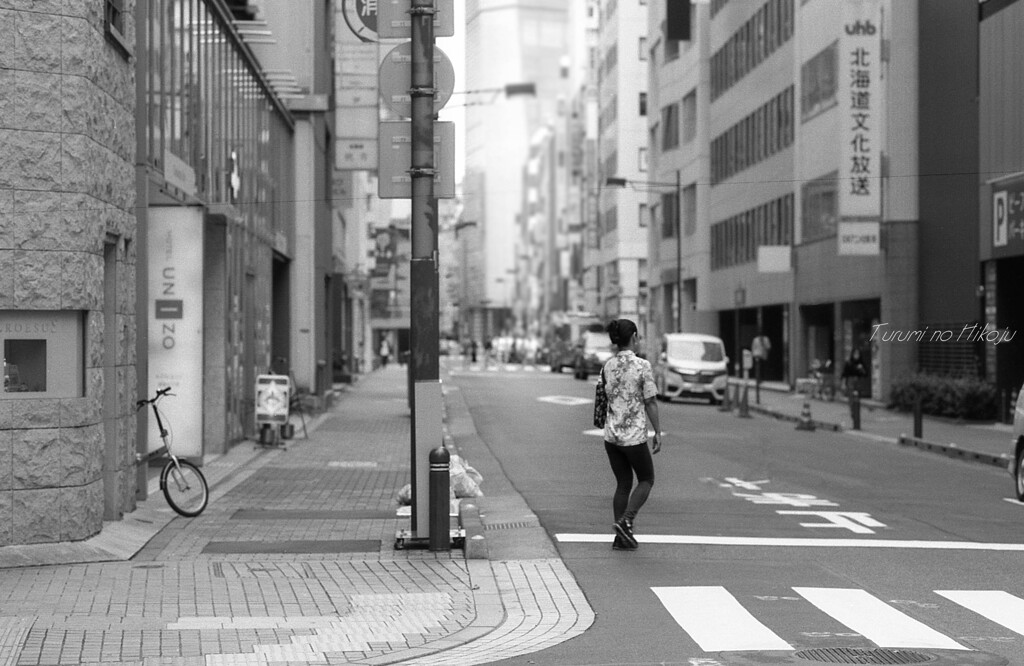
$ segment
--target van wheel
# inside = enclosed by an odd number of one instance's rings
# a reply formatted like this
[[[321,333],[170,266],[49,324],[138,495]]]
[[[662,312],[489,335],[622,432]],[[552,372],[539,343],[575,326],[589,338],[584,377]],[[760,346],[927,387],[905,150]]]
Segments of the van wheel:
[[[1019,501],[1024,501],[1024,441],[1018,443],[1014,475],[1016,496]]]

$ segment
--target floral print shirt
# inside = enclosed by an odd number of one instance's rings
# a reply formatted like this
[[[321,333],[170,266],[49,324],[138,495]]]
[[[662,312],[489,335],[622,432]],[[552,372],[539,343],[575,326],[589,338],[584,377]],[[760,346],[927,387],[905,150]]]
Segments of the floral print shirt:
[[[650,363],[646,360],[637,357],[631,349],[619,352],[605,364],[603,371],[606,392],[608,399],[608,408],[603,440],[623,446],[632,446],[646,443],[648,432],[645,401],[655,397],[657,392]]]

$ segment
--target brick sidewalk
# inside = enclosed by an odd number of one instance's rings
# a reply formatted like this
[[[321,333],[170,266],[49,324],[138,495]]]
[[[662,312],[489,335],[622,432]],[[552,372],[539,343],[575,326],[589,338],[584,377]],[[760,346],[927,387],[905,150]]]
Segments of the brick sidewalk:
[[[405,394],[405,369],[395,367],[373,373],[342,394],[334,407],[311,424],[309,438],[290,441],[286,450],[258,450],[250,443],[239,444],[228,457],[206,465],[212,487],[210,506],[195,520],[175,516],[159,494],[141,504],[135,526],[151,521],[158,531],[129,560],[73,563],[117,550],[100,535],[87,548],[78,544],[26,547],[0,554],[0,563],[21,565],[0,572],[0,664],[30,665],[87,663],[160,665],[394,663],[477,663],[534,651],[577,635],[594,619],[572,576],[558,559],[491,562],[465,559],[462,550],[447,552],[393,548],[397,530],[406,525],[395,516],[395,494],[409,479],[409,414]],[[129,528],[111,522],[110,533]]]

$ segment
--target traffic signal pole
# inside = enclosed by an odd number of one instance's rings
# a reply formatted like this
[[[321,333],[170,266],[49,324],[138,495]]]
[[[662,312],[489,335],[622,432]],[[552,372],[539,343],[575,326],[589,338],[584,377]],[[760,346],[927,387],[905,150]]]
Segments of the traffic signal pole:
[[[409,171],[412,191],[411,201],[410,318],[410,377],[413,426],[411,434],[412,506],[411,531],[414,539],[429,538],[429,453],[442,443],[442,396],[439,375],[439,293],[437,200],[434,195],[434,99],[435,91],[434,68],[434,0],[413,0],[411,7],[411,163]]]

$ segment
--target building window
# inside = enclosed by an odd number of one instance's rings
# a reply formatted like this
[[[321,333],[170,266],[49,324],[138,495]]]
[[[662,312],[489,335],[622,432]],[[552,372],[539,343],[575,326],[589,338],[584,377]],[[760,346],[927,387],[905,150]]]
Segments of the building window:
[[[697,194],[696,183],[686,186],[682,191],[682,208],[684,224],[684,232],[687,237],[694,235],[696,231],[697,203]]]
[[[638,223],[641,228],[646,228],[648,225],[648,218],[649,214],[648,209],[648,205],[645,203],[640,203],[638,211]]]
[[[662,108],[661,123],[663,131],[661,150],[666,151],[679,147],[679,105],[674,103]]]
[[[0,399],[80,397],[84,395],[84,315],[79,311],[2,311],[0,315],[0,348],[3,354],[3,388]]]
[[[128,46],[125,29],[126,19],[124,8],[124,0],[106,0],[105,5],[105,35],[109,42],[113,44],[123,57],[128,58],[132,55],[131,51]]]
[[[713,101],[760,64],[791,37],[793,29],[793,19],[792,0],[768,0],[758,11],[731,36],[721,48],[712,55],[710,63],[711,75],[711,97]]]
[[[647,147],[638,147],[638,171],[642,172],[646,172],[648,169],[648,152]]]
[[[834,236],[837,230],[838,195],[837,191],[838,171],[805,183],[802,188],[802,242],[808,242]]]
[[[837,41],[832,44],[813,57],[802,66],[801,109],[802,121],[806,121],[836,104],[837,78]]]
[[[676,234],[676,230],[678,223],[678,198],[675,192],[661,194],[661,204],[660,209],[662,212],[662,223],[661,236],[663,239],[674,238]]]
[[[662,38],[662,42],[664,46],[664,57],[663,59],[665,63],[675,60],[679,58],[679,41],[677,40],[668,39],[666,33],[667,26],[665,21],[662,21],[661,26]]]
[[[682,101],[681,117],[682,125],[682,142],[686,144],[690,143],[696,137],[697,120],[696,115],[697,111],[696,102],[696,90],[694,89],[685,96]]]
[[[753,262],[757,260],[757,248],[763,245],[790,245],[792,241],[793,211],[793,195],[789,194],[713,224],[711,228],[711,269],[716,270]]]
[[[642,117],[647,115],[647,92],[640,92],[638,100],[639,115]]]
[[[794,135],[793,120],[793,87],[789,87],[781,93],[715,138],[711,145],[711,183],[715,185],[731,177],[737,173],[769,157],[791,145]]]
[[[648,57],[647,52],[647,40],[645,36],[639,37],[638,50],[638,57],[640,61],[646,61]]]

